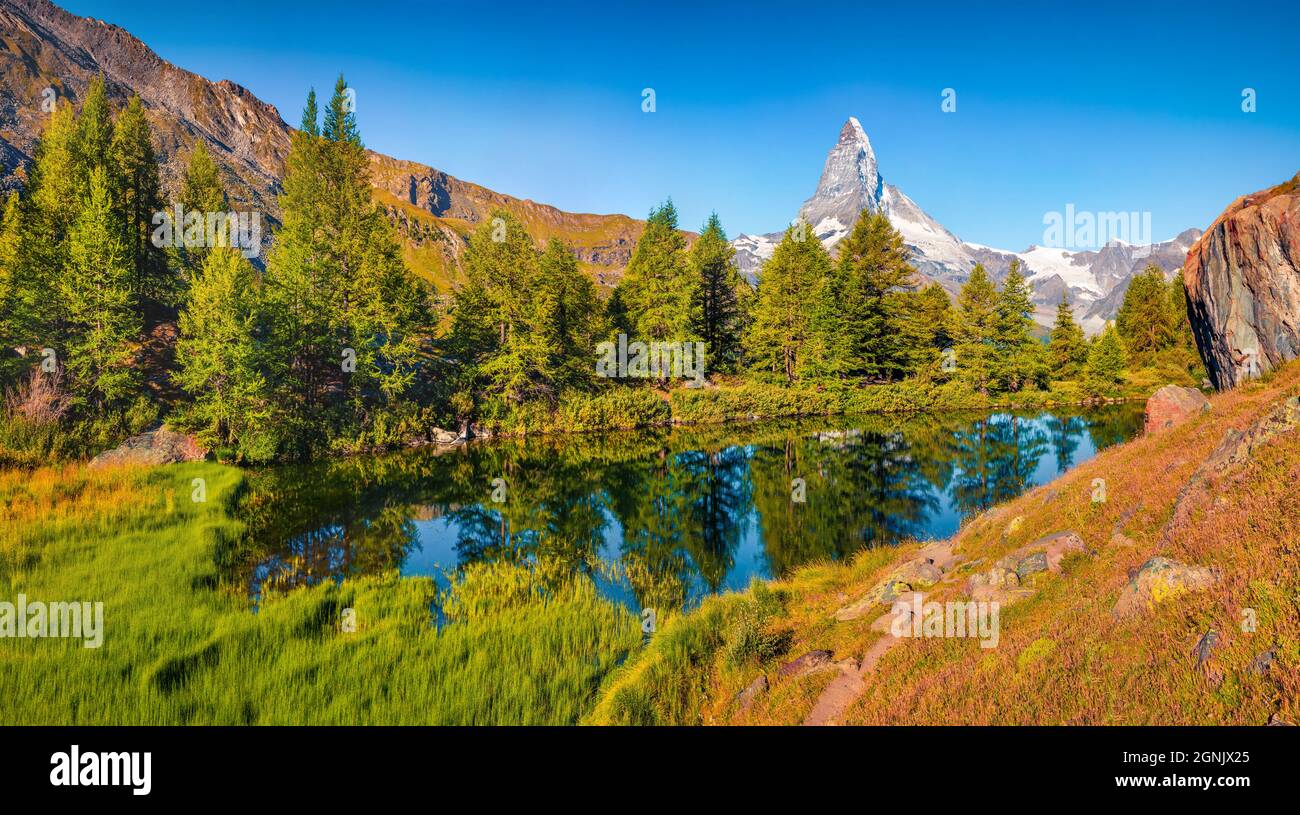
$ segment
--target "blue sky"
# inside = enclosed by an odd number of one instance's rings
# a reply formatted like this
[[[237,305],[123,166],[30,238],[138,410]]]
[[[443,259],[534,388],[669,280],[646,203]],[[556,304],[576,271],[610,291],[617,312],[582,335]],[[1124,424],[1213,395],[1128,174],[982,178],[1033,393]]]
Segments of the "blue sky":
[[[215,4],[61,0],[65,9],[122,25],[171,62],[215,80],[227,78],[247,87],[296,125],[308,87],[327,92],[341,69],[356,90],[358,118],[367,147],[420,162],[503,192],[582,212],[622,212],[642,218],[651,206],[671,194],[686,228],[695,228],[715,209],[731,235],[781,229],[815,187],[824,158],[848,115],[857,115],[872,141],[884,177],[965,240],[1017,250],[1042,241],[1044,213],[1063,210],[1150,211],[1155,239],[1165,239],[1190,226],[1205,227],[1234,197],[1287,179],[1300,169],[1300,4],[1146,3],[1033,4],[855,3],[466,3],[223,1]],[[1258,112],[1242,113],[1242,89],[1256,89]],[[642,113],[642,89],[655,89],[657,112]],[[944,88],[956,90],[957,112],[940,111]]]

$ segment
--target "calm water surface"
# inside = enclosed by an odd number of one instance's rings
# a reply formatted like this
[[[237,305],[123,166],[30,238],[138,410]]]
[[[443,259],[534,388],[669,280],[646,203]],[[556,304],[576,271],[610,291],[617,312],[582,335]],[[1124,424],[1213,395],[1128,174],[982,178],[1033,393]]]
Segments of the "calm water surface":
[[[1141,429],[1141,404],[1027,414],[835,417],[822,420],[479,442],[448,450],[426,450],[254,472],[244,507],[252,544],[234,569],[255,598],[267,584],[280,588],[396,568],[404,575],[431,575],[445,586],[465,564],[494,559],[525,561],[547,555],[591,576],[607,596],[632,608],[689,607],[709,593],[744,588],[753,577],[778,577],[809,561],[846,558],[860,549],[949,536],[967,517],[1052,479],[1106,447],[1130,439]]]

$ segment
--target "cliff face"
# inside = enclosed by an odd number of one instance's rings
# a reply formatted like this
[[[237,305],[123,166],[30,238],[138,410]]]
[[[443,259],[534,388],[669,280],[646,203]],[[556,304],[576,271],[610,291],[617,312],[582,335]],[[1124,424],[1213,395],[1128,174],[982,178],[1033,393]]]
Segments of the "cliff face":
[[[1238,199],[1219,216],[1189,253],[1184,269],[1192,325],[1201,355],[1216,388],[1230,388],[1250,378],[1276,368],[1300,354],[1300,173],[1290,182]]]
[[[225,184],[237,208],[262,211],[274,226],[280,216],[277,199],[292,131],[276,109],[229,80],[214,82],[169,63],[124,29],[102,21],[70,14],[47,0],[0,0],[0,190],[19,188],[49,113],[45,103],[52,97],[56,104],[79,104],[91,79],[102,74],[112,103],[121,108],[134,93],[140,96],[152,125],[165,188],[174,194],[193,143],[203,139],[222,169]],[[499,207],[517,215],[540,243],[555,236],[569,243],[583,266],[600,284],[613,285],[620,277],[644,223],[626,216],[571,213],[465,182],[433,168],[371,152],[375,197],[393,218],[405,241],[405,256],[411,268],[444,290],[457,278],[457,259],[473,226]]]

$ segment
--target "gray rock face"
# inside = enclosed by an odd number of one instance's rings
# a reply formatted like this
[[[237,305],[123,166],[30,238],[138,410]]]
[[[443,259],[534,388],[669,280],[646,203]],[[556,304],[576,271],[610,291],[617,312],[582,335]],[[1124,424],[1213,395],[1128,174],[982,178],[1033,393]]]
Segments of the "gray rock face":
[[[1214,222],[1189,255],[1184,272],[1191,320],[1198,347],[1216,389],[1230,388],[1295,358],[1300,351],[1300,173],[1292,180],[1276,187],[1238,199]]]

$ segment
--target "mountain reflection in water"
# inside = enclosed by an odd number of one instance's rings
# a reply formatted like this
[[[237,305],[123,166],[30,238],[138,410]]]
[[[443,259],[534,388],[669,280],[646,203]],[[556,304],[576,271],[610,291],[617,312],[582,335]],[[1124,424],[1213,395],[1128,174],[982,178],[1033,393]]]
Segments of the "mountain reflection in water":
[[[1140,404],[1031,414],[836,417],[818,420],[514,439],[269,469],[253,473],[243,507],[250,538],[231,570],[253,593],[386,570],[433,576],[444,584],[468,563],[499,559],[523,562],[540,557],[591,576],[607,596],[632,608],[684,608],[710,593],[744,588],[752,577],[776,577],[812,560],[842,560],[860,549],[951,535],[967,517],[1053,479],[1106,447],[1132,438],[1142,425]]]

